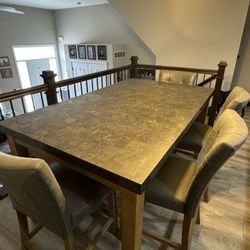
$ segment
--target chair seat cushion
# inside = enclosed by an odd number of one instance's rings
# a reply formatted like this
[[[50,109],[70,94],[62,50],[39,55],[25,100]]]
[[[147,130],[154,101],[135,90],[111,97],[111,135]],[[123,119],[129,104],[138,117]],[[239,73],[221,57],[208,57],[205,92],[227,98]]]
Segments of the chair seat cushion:
[[[65,197],[66,202],[66,206],[71,218],[72,227],[75,228],[84,217],[88,215],[96,209],[100,202],[104,200],[109,194],[111,190],[107,187],[95,181],[72,170],[58,163],[53,162],[50,166],[60,186]]]
[[[195,122],[187,132],[184,136],[183,138],[177,146],[179,148],[187,150],[196,152],[197,153],[201,150],[203,143],[204,140],[209,133],[212,129],[213,128],[208,125],[202,123],[196,122]]]
[[[195,161],[186,158],[182,158],[174,155],[168,158],[166,162],[162,167],[152,182],[146,190],[145,195],[145,201],[163,207],[177,211],[183,213],[184,211],[185,202],[188,192],[193,180],[194,176],[196,172],[196,166]]]

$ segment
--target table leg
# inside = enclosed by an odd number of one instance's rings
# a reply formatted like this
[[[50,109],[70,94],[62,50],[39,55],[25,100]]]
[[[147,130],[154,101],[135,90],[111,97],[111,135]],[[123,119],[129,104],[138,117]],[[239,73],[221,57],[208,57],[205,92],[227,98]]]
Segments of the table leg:
[[[8,136],[8,143],[10,147],[11,151],[12,156],[13,155],[25,157],[29,157],[30,156],[29,153],[28,149],[16,143],[15,139],[11,136]]]
[[[209,201],[209,187],[208,185],[204,192],[203,197],[204,202],[208,203]]]
[[[198,121],[198,122],[207,124],[207,120],[208,116],[207,118],[208,111],[209,101],[206,101],[208,102],[204,105],[203,109],[197,118],[196,121]]]
[[[121,232],[122,250],[140,250],[141,248],[141,241],[143,221],[144,201],[144,193],[140,195],[136,194],[127,190],[121,192]]]

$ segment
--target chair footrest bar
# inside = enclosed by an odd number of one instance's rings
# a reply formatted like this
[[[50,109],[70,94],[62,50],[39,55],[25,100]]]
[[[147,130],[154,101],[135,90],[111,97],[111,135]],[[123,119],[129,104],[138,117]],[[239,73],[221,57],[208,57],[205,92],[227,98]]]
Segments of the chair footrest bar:
[[[105,223],[95,237],[93,241],[89,243],[89,244],[86,248],[86,250],[92,250],[95,245],[98,241],[104,234],[106,232],[113,222],[113,218],[111,217],[109,217]]]
[[[173,248],[179,250],[181,249],[181,245],[178,243],[170,240],[162,236],[145,229],[143,229],[143,234],[155,240],[160,241],[160,242]]]

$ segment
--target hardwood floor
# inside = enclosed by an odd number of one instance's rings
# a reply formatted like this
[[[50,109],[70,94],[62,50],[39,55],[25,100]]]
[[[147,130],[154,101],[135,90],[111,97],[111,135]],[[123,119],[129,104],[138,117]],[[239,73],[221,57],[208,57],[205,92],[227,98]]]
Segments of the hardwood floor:
[[[250,249],[250,134],[247,141],[243,146],[222,168],[213,179],[210,188],[210,200],[208,204],[201,202],[201,225],[196,225],[192,243],[191,249],[198,250],[208,249],[215,250],[227,250]],[[174,239],[180,239],[182,215],[151,205],[145,204],[144,227],[156,230],[164,235],[170,235]],[[20,249],[20,245],[19,230],[16,215],[11,205],[9,198],[6,198],[0,201],[0,250],[13,250]],[[63,249],[63,241],[55,235],[43,228],[33,240],[33,249],[44,250],[55,250]],[[120,249],[120,244],[118,240],[107,232],[95,248],[101,250]],[[143,236],[142,243],[142,249],[147,250],[157,249],[162,250],[166,249],[157,242]],[[249,108],[244,116],[250,130],[250,109]],[[84,240],[79,236],[79,232],[84,230],[86,226],[83,224],[77,233],[79,240]],[[0,149],[3,149],[3,144]]]

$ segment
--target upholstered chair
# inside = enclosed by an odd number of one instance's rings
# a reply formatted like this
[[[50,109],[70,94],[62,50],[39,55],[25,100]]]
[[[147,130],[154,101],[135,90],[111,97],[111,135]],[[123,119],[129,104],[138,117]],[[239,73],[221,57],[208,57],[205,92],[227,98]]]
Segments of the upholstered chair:
[[[220,114],[226,109],[232,109],[236,111],[240,114],[242,114],[244,109],[250,101],[250,94],[243,88],[239,86],[235,86],[226,99],[224,103],[220,109]]]
[[[193,151],[196,155],[198,154],[203,144],[203,142],[212,129],[210,126],[202,123],[196,122],[194,122],[194,123],[184,136],[183,138],[178,145],[177,148],[185,150],[189,151]],[[233,89],[225,101],[223,105],[220,110],[218,117],[227,109],[231,109],[237,111],[241,115],[242,111],[250,100],[250,94],[244,89],[241,87],[237,86],[233,88]]]
[[[53,164],[50,168],[44,160],[32,158],[24,158],[5,154],[0,152],[0,182],[4,185],[7,190],[14,209],[16,210],[19,223],[22,245],[22,249],[29,249],[29,241],[43,226],[56,234],[64,240],[64,245],[66,250],[72,250],[76,249],[73,234],[78,225],[86,216],[95,211],[98,206],[104,199],[108,198],[111,203],[113,192],[105,186],[79,174],[59,164]],[[102,228],[106,230],[112,224],[115,217],[113,211],[111,211],[105,224]],[[30,232],[28,227],[27,216],[39,224],[34,230]],[[93,245],[97,239],[89,244]],[[109,207],[114,207],[113,204]]]
[[[197,74],[192,72],[177,71],[165,70],[161,70],[159,76],[159,81],[163,82],[172,83],[176,83],[190,85],[195,85],[197,77]]]
[[[199,209],[199,204],[202,194],[212,178],[215,174],[225,162],[229,158],[239,149],[246,139],[248,133],[248,129],[243,119],[234,110],[226,110],[219,118],[211,132],[204,142],[198,158],[196,161],[186,158],[182,158],[177,155],[170,156],[157,174],[151,185],[146,189],[145,196],[146,202],[184,214],[182,233],[182,239],[181,243],[175,242],[148,230],[144,229],[144,234],[174,248],[183,250],[190,249],[191,240],[194,226]]]

